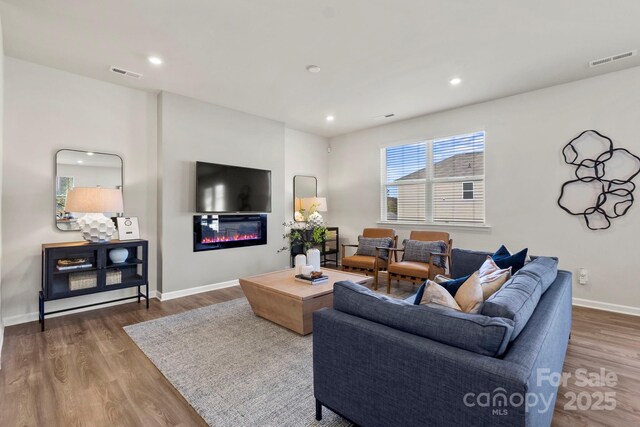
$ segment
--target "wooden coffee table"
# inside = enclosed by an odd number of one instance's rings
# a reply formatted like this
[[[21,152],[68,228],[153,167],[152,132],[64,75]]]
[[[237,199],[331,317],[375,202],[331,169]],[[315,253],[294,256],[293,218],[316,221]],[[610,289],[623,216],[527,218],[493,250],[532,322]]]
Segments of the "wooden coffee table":
[[[329,277],[329,281],[323,284],[315,285],[306,284],[295,280],[295,273],[294,268],[278,271],[240,279],[240,284],[255,314],[298,333],[302,335],[306,335],[312,332],[312,312],[321,308],[333,306],[333,284],[338,281],[347,280],[361,284],[365,284],[373,280],[369,277],[335,270],[323,269],[323,273]]]

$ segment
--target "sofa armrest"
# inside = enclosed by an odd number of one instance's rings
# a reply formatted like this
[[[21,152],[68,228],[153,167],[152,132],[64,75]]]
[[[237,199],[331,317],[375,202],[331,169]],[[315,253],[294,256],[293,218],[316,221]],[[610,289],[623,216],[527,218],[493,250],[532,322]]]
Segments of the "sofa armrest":
[[[371,426],[398,425],[484,425],[509,426],[525,424],[525,406],[509,408],[505,416],[495,416],[491,408],[478,406],[476,397],[481,393],[490,393],[499,388],[508,396],[514,393],[524,394],[530,373],[526,368],[515,363],[474,353],[394,329],[390,327],[331,309],[314,312],[313,354],[314,386],[315,396],[321,403],[342,414],[357,424]]]

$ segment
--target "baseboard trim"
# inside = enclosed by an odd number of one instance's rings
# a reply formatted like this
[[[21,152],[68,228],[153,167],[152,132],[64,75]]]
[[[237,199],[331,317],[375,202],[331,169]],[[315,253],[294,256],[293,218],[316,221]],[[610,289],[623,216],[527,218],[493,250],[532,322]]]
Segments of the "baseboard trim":
[[[583,307],[596,309],[606,311],[637,316],[640,316],[640,307],[635,307],[609,303],[596,301],[579,298],[572,298],[572,305]]]
[[[182,290],[160,293],[162,292],[157,292],[157,298],[161,301],[166,301],[187,296],[215,290],[220,289],[226,288],[239,285],[239,279],[233,280],[195,287]]]
[[[39,320],[39,313],[37,312],[30,313],[7,317],[3,318],[4,326],[6,327]],[[76,309],[66,312],[47,315],[46,319],[58,317],[66,315],[84,312],[118,305],[130,303],[134,300],[126,300],[122,301],[107,303],[101,305]],[[157,291],[149,291],[150,298],[157,298]]]

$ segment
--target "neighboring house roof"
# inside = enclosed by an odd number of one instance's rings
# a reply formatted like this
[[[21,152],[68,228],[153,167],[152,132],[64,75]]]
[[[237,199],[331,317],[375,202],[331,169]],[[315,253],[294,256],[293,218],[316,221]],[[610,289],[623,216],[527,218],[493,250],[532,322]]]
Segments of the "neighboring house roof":
[[[483,168],[483,161],[484,153],[463,153],[454,155],[434,164],[434,176],[437,177],[467,176],[477,174],[479,175],[484,173]],[[395,180],[398,181],[420,179],[426,178],[426,169],[422,168]],[[470,164],[475,173],[468,170]]]

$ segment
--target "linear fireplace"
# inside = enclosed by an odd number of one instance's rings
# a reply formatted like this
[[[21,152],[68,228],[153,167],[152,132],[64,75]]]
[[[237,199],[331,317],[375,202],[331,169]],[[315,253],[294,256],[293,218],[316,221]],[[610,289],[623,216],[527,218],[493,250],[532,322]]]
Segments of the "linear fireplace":
[[[201,251],[222,249],[248,246],[263,245],[267,243],[267,214],[254,214],[252,215],[194,215],[194,252]]]

